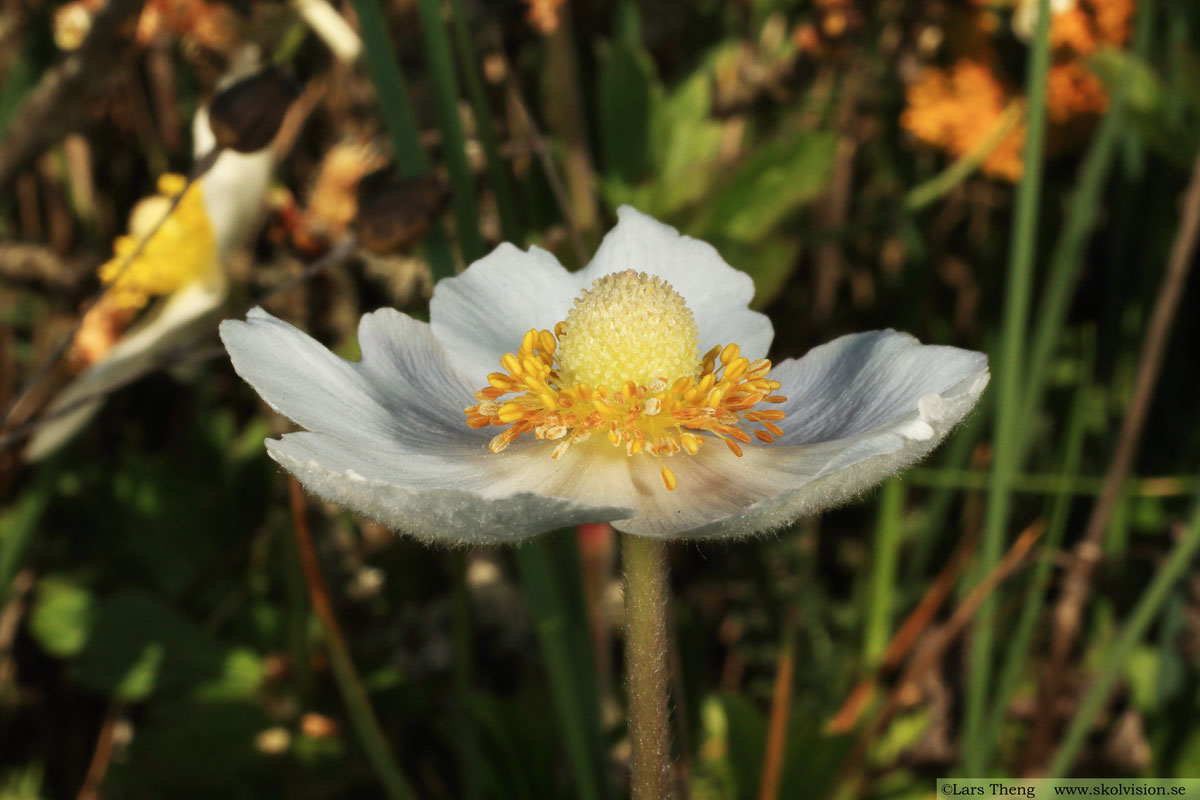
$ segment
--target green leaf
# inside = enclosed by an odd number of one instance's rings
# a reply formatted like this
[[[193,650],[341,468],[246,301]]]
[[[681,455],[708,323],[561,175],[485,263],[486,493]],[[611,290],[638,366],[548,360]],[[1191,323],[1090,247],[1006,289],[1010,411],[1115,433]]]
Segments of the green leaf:
[[[648,137],[653,99],[650,91],[656,80],[652,62],[644,50],[618,42],[601,51],[598,77],[599,89],[600,143],[607,174],[629,184],[636,183],[645,176],[649,164]]]
[[[711,118],[711,80],[706,71],[700,70],[693,74],[664,101],[656,104],[651,120],[650,137],[650,154],[655,173],[652,188],[643,200],[643,210],[659,218],[666,217],[703,197],[713,182],[715,163],[719,154],[722,133],[720,124]]]
[[[737,784],[739,798],[753,798],[758,796],[762,765],[766,749],[766,722],[762,713],[748,700],[740,695],[722,694],[720,700],[728,724],[728,755]]]
[[[101,601],[95,611],[91,633],[70,673],[74,680],[84,686],[130,700],[138,700],[160,691],[197,690],[206,696],[243,697],[252,693],[261,681],[261,667],[251,664],[254,656],[245,651],[231,650],[154,596],[139,590],[124,590]]]
[[[37,587],[37,598],[30,616],[29,631],[47,653],[62,658],[77,655],[87,642],[94,619],[95,603],[93,596],[89,591],[63,578],[48,576],[39,581]]]
[[[699,225],[706,239],[721,236],[748,242],[760,242],[789,215],[824,192],[829,183],[837,142],[836,136],[829,132],[804,132],[797,135],[775,140],[760,148],[739,168],[717,193]]]
[[[38,525],[55,489],[55,475],[53,469],[45,468],[40,470],[36,479],[14,504],[0,513],[0,602],[5,599],[14,575],[19,568],[37,532]]]
[[[118,766],[113,782],[129,784],[137,789],[132,796],[183,797],[219,797],[298,796],[284,787],[261,785],[271,761],[255,749],[255,736],[270,725],[259,704],[250,702],[210,702],[181,698],[149,705],[145,717],[138,723],[138,735],[134,737],[127,763]],[[258,792],[253,789],[255,777],[259,779]],[[286,777],[280,773],[275,780]]]

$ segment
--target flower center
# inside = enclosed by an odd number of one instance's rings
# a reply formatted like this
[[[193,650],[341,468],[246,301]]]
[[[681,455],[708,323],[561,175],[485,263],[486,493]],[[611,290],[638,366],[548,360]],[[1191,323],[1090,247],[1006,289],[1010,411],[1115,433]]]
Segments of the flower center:
[[[195,183],[189,187],[177,206],[132,260],[128,259],[140,243],[169,211],[171,198],[183,190],[186,180],[182,175],[166,174],[158,180],[158,194],[141,201],[130,216],[130,233],[114,241],[114,257],[99,268],[101,282],[111,285],[108,294],[110,304],[117,309],[135,310],[144,306],[152,296],[169,294],[216,266],[215,236],[205,208],[201,183]]]
[[[586,383],[593,386],[619,386],[628,381],[647,386],[657,377],[697,377],[700,367],[698,330],[691,312],[683,298],[667,283],[660,278],[627,270],[600,278],[577,299],[564,321],[557,352],[560,376],[567,384]]]
[[[737,455],[755,438],[767,444],[784,433],[775,423],[785,418],[781,409],[755,409],[759,403],[782,403],[786,398],[771,393],[781,385],[767,378],[772,362],[742,358],[738,344],[718,345],[699,357],[698,329],[684,299],[661,278],[626,270],[600,278],[578,298],[566,318],[551,330],[529,330],[516,354],[506,353],[500,360],[505,372],[490,373],[487,387],[475,392],[477,404],[465,409],[468,427],[508,427],[489,442],[491,451],[498,454],[523,433],[533,433],[536,439],[558,440],[551,457],[557,459],[572,445],[584,443],[596,432],[631,456],[645,453],[659,458],[664,487],[674,491],[677,477],[661,460],[679,453],[696,454],[709,436],[719,438]],[[763,429],[747,430],[749,424],[759,424]]]

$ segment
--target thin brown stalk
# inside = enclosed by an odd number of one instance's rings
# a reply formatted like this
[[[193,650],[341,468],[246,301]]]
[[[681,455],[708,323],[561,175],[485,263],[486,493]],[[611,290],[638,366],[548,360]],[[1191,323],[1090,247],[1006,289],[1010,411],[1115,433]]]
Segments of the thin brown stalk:
[[[856,788],[855,795],[864,775],[862,768],[870,743],[880,735],[913,686],[919,686],[921,677],[942,658],[950,646],[961,634],[992,592],[1017,569],[1045,530],[1045,522],[1039,519],[1026,528],[1018,537],[1009,550],[990,572],[967,595],[946,622],[927,636],[911,657],[901,676],[872,721],[862,733],[843,764],[838,783],[847,783]]]
[[[842,707],[826,726],[828,732],[835,735],[848,733],[856,727],[860,719],[883,676],[896,669],[931,623],[953,588],[966,565],[978,537],[969,534],[961,539],[954,552],[918,604],[909,614],[890,640],[878,668],[859,682],[852,691]]]
[[[779,796],[780,780],[785,762],[787,736],[793,693],[793,679],[795,663],[795,622],[793,614],[788,614],[785,620],[781,646],[778,656],[768,727],[766,750],[761,773],[759,800],[776,800]]]
[[[1061,695],[1066,674],[1065,666],[1079,632],[1084,608],[1091,591],[1093,577],[1102,555],[1101,543],[1137,451],[1158,380],[1170,334],[1195,254],[1200,227],[1200,159],[1198,155],[1183,201],[1181,220],[1173,242],[1167,266],[1142,342],[1132,397],[1118,435],[1117,443],[1099,495],[1063,580],[1062,590],[1052,616],[1053,631],[1050,664],[1043,679],[1041,708],[1028,751],[1032,759],[1039,760],[1054,749],[1047,745],[1052,737],[1055,719],[1052,699]]]
[[[122,703],[116,699],[112,699],[98,735],[92,758],[82,786],[77,796],[77,800],[100,800],[100,788],[112,759],[115,728],[122,710]]]
[[[409,800],[415,795],[395,760],[392,749],[374,712],[368,695],[352,659],[332,605],[319,565],[309,526],[304,491],[295,477],[289,477],[289,499],[295,539],[305,581],[313,610],[324,632],[326,648],[346,709],[367,757],[391,800]]]

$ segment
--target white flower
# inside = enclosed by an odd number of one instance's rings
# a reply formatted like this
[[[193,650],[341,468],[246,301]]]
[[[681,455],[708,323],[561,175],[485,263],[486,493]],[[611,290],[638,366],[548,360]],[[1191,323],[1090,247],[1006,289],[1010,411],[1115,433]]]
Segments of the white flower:
[[[547,251],[503,246],[434,289],[429,325],[387,308],[364,316],[359,326],[360,362],[344,361],[295,328],[256,308],[245,321],[224,321],[220,333],[237,372],[274,408],[308,430],[266,441],[268,453],[311,491],[396,530],[442,543],[503,543],[561,526],[606,520],[627,533],[664,538],[734,537],[777,528],[846,500],[924,456],[972,409],[989,379],[986,355],[954,348],[922,345],[905,333],[881,331],[846,336],[772,368],[764,359],[774,333],[767,317],[748,308],[754,288],[750,277],[727,266],[711,246],[687,237],[629,207],[621,207],[618,222],[585,270],[569,274]]]
[[[105,318],[134,312],[153,302],[144,315],[113,342],[102,342],[100,354],[47,406],[47,422],[36,430],[23,455],[33,462],[51,454],[83,428],[102,405],[102,395],[150,370],[163,355],[191,340],[197,332],[215,325],[229,291],[225,268],[234,251],[241,246],[260,223],[275,158],[270,147],[248,155],[224,150],[210,169],[187,190],[178,206],[165,221],[161,221],[186,180],[180,175],[161,176],[158,194],[142,199],[131,214],[128,235],[118,240],[115,256],[100,269],[101,278],[110,286],[85,319],[75,343],[77,351],[92,322],[107,328]],[[216,147],[205,109],[198,110],[193,123],[194,153],[198,159]],[[157,226],[139,256],[130,261],[126,256]]]

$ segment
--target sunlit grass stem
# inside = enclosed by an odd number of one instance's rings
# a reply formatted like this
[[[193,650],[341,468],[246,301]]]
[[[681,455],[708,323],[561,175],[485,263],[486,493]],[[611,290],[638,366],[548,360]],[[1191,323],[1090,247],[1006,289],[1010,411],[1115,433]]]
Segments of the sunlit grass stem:
[[[892,478],[884,483],[879,501],[866,608],[866,622],[864,630],[864,659],[868,668],[877,666],[885,651],[891,636],[896,577],[903,527],[904,486],[898,479]]]
[[[1021,407],[1026,328],[1029,312],[1043,175],[1043,156],[1046,121],[1045,89],[1049,60],[1050,0],[1039,0],[1037,31],[1030,51],[1027,88],[1027,135],[1023,156],[1024,173],[1017,190],[1015,222],[1012,235],[1000,352],[995,364],[997,413],[994,440],[994,459],[977,576],[989,574],[1002,555],[1009,518],[1010,482],[1018,469],[1022,431]],[[995,598],[989,598],[980,610],[970,648],[970,664],[964,718],[963,745],[963,767],[966,775],[982,774],[982,755],[993,658]]]
[[[1073,496],[1063,491],[1048,501],[1049,511],[1047,533],[1014,629],[1004,648],[989,720],[980,745],[980,759],[985,765],[990,761],[1009,705],[1023,674],[1042,615],[1056,559],[1063,542]],[[1060,473],[1069,482],[1078,473],[1081,462],[1086,431],[1087,403],[1094,390],[1091,380],[1094,349],[1089,336],[1088,353],[1083,359],[1087,366],[1077,388],[1067,422]]]

